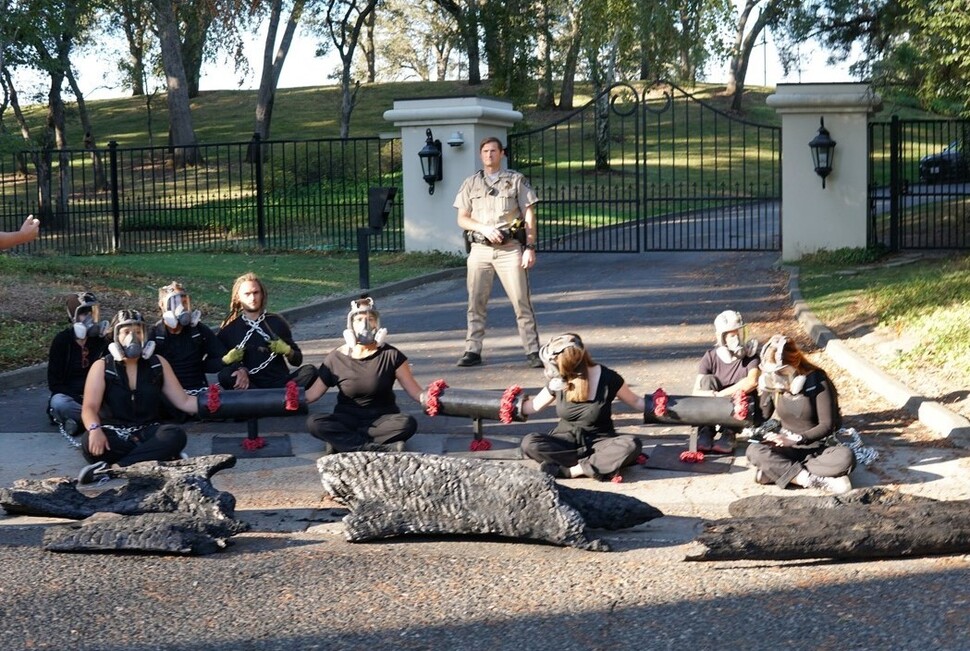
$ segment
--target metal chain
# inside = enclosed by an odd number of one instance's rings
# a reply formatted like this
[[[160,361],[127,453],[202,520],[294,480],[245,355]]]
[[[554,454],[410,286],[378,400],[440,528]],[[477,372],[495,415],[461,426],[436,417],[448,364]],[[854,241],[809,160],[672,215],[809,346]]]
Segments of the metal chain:
[[[243,314],[239,315],[241,319],[250,326],[250,330],[246,334],[236,348],[242,350],[254,332],[258,332],[268,344],[271,340],[270,336],[258,325],[265,320],[265,311],[258,319],[254,320],[250,319]],[[258,373],[269,365],[277,355],[271,351],[270,355],[265,361],[255,368],[248,370],[248,375],[252,376]]]

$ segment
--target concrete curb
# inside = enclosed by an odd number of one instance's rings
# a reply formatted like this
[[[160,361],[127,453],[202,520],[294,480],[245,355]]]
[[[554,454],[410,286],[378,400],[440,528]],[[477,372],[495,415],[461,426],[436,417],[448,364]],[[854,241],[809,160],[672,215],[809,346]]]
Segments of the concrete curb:
[[[941,404],[917,393],[901,382],[867,361],[843,342],[811,312],[799,289],[799,271],[796,267],[782,266],[789,275],[789,290],[796,318],[811,338],[840,366],[897,407],[904,409],[933,431],[960,447],[970,448],[970,421],[962,416],[951,411]]]
[[[341,296],[331,297],[313,303],[279,311],[291,324],[323,311],[349,307],[349,301],[365,293],[377,298],[408,290],[429,283],[465,277],[466,271],[465,266],[446,269],[384,285],[364,291],[360,290]],[[0,391],[47,383],[47,362],[11,371],[0,373]]]

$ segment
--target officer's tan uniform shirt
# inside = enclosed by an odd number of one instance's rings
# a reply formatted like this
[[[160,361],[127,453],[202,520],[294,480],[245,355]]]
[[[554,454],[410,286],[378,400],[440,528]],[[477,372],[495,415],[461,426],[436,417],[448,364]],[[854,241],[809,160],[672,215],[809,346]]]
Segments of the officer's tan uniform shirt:
[[[491,182],[483,172],[479,172],[466,179],[460,188],[454,203],[455,208],[468,211],[475,220],[486,225],[498,227],[510,224],[516,219],[523,216],[527,208],[538,201],[538,197],[523,174],[510,170],[502,170],[495,181]],[[514,240],[502,246],[518,246]]]

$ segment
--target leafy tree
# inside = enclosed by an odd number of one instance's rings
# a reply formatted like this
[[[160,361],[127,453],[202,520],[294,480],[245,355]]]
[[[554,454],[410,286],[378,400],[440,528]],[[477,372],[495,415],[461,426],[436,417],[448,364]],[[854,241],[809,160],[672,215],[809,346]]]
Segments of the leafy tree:
[[[256,105],[254,132],[264,140],[269,137],[272,115],[279,78],[295,32],[307,3],[306,0],[294,0],[289,8],[289,13],[281,40],[277,46],[278,31],[283,11],[283,0],[272,0],[270,4],[270,13],[264,45],[262,67]],[[249,161],[253,161],[255,153],[250,151],[247,156]]]
[[[173,0],[150,0],[154,11],[154,23],[158,34],[162,60],[167,82],[167,99],[169,115],[169,138],[173,156],[173,163],[177,168],[200,163],[200,157],[190,109],[188,87],[182,57],[181,45]]]
[[[487,2],[481,5],[480,12],[484,46],[491,92],[504,97],[511,97],[524,91],[527,82],[531,80],[534,69],[534,55],[536,40],[537,24],[533,11],[531,0],[506,0],[502,2]]]
[[[456,22],[458,31],[465,49],[468,66],[468,85],[481,85],[480,64],[480,18],[481,4],[479,0],[435,0]]]
[[[375,49],[382,55],[375,58],[376,78],[386,80],[419,79],[429,81],[446,79],[449,72],[455,69],[454,54],[461,40],[455,20],[433,0],[424,0],[417,2],[410,0],[387,0],[375,13]]]
[[[335,48],[341,61],[341,66],[338,72],[341,89],[341,111],[340,138],[349,138],[350,119],[356,103],[356,96],[361,82],[352,80],[354,56],[360,42],[361,34],[371,13],[375,10],[378,0],[323,0],[323,15],[314,19],[310,26],[327,39],[318,49],[318,55],[323,53],[331,45]]]

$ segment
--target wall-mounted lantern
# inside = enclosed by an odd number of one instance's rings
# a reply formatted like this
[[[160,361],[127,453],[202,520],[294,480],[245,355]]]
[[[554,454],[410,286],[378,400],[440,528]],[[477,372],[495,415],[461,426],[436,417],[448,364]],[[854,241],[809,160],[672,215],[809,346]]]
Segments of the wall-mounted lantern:
[[[836,142],[830,136],[829,131],[825,128],[824,121],[824,117],[820,117],[820,127],[815,137],[808,143],[811,150],[815,172],[822,178],[822,187],[825,188],[825,178],[832,172],[832,164]]]
[[[443,180],[442,163],[442,146],[440,140],[434,140],[431,129],[429,127],[426,131],[427,140],[425,145],[418,153],[421,162],[423,177],[425,181],[429,184],[429,194],[434,194],[435,182]]]

